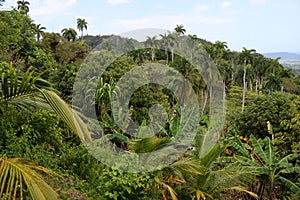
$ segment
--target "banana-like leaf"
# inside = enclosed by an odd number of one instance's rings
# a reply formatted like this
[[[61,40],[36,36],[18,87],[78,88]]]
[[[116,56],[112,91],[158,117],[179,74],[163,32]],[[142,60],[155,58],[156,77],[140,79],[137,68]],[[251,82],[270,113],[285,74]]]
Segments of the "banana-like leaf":
[[[264,163],[261,164],[265,164],[269,165],[271,161],[269,159],[269,157],[268,157],[266,152],[264,152],[263,147],[262,142],[257,140],[253,135],[250,135],[250,138],[252,143],[254,147],[254,154],[255,152]]]
[[[280,173],[287,174],[293,173],[300,174],[300,167],[291,167],[287,168],[280,170]]]
[[[293,192],[295,196],[299,199],[300,197],[300,189],[296,184],[289,180],[281,176],[279,176],[278,179]]]
[[[10,199],[14,200],[19,199],[23,199],[23,188],[24,190],[23,184],[24,182],[26,187],[29,191],[33,200],[55,200],[59,199],[58,194],[46,183],[41,175],[34,170],[42,171],[47,174],[53,175],[57,175],[52,171],[48,169],[33,164],[21,158],[0,158],[0,198],[4,197],[4,196]]]
[[[168,138],[161,138],[154,136],[148,136],[150,137],[146,137],[139,139],[135,139],[131,141],[130,140],[129,147],[133,152],[142,153],[152,152],[159,149],[163,147],[170,142],[170,139]]]
[[[250,155],[248,150],[245,147],[245,146],[237,136],[235,136],[231,141],[230,139],[229,146],[231,146],[237,150],[238,152],[239,153],[244,156],[246,157],[250,157],[248,156]]]

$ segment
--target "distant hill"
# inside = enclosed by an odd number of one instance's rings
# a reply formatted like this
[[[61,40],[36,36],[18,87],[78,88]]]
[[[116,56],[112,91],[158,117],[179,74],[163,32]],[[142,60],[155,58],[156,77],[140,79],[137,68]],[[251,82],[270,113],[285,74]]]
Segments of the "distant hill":
[[[278,57],[281,57],[281,61],[300,61],[300,54],[295,53],[283,52],[274,52],[270,53],[264,53],[263,55],[266,57],[274,59]]]
[[[274,52],[272,53],[265,53],[263,54],[264,56],[269,58],[276,59],[277,57],[281,57],[281,59],[279,61],[282,65],[290,69],[295,73],[300,74],[300,54],[296,53],[282,52]]]

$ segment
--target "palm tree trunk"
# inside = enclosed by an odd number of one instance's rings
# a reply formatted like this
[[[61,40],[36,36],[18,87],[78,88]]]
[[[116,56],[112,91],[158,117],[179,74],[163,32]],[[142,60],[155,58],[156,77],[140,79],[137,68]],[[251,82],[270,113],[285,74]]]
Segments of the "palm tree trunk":
[[[165,51],[167,63],[169,63],[169,60],[168,62],[169,58],[168,52],[166,47],[165,50]]]
[[[233,85],[234,77],[234,59],[232,56],[231,61],[231,65],[232,71],[231,78],[231,82]]]
[[[242,112],[244,112],[245,97],[246,89],[247,89],[246,86],[246,64],[247,60],[245,58],[244,60],[244,68],[243,83],[243,89],[242,104]]]
[[[154,48],[152,48],[151,51],[151,57],[152,61],[154,61],[155,55]]]
[[[260,82],[260,89],[262,89],[263,85],[263,79],[264,79],[262,75]]]
[[[172,47],[171,52],[172,56],[171,54],[172,57],[172,64],[174,61],[174,49]]]
[[[258,93],[258,81],[259,83],[258,77],[256,77],[255,86],[255,92]]]
[[[212,107],[213,105],[212,106],[213,100],[212,101],[213,97],[213,89],[212,84],[209,88],[211,89],[209,89],[210,97],[210,103],[209,114],[211,117],[213,109]]]
[[[226,107],[226,84],[224,80],[223,82],[223,116],[225,116],[226,112],[225,105]]]
[[[201,113],[203,116],[207,102],[208,96],[208,91],[203,92],[205,93],[205,96],[203,102],[202,111]]]

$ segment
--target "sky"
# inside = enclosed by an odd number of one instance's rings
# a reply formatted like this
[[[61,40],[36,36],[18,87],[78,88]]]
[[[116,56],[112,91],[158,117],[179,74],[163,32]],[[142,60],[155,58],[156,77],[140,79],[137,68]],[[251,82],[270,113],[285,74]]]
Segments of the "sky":
[[[72,28],[76,29],[77,18],[84,18],[88,23],[88,30],[83,34],[96,35],[117,34],[142,28],[158,28],[173,31],[177,24],[182,24],[188,32],[186,34],[196,35],[200,38],[213,42],[218,40],[227,42],[228,46],[231,50],[241,51],[243,47],[250,49],[256,49],[259,53],[274,52],[293,52],[300,53],[300,0],[184,0],[86,0],[27,0],[30,4],[29,16],[33,19],[35,23],[40,24],[45,27],[47,32],[59,32],[64,28]],[[7,0],[1,9],[10,9],[12,6],[17,8],[17,0]]]

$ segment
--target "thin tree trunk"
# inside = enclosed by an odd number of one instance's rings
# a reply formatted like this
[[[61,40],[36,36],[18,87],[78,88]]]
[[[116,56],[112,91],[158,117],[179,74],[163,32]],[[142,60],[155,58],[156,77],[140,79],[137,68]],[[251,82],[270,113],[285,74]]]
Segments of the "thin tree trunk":
[[[205,93],[205,95],[202,108],[202,112],[201,112],[203,116],[207,102],[208,96],[208,91],[203,92]]]
[[[174,61],[174,49],[172,47],[171,52],[172,56],[171,54],[172,57],[172,64]]]
[[[154,60],[155,54],[154,49],[153,47],[151,50],[151,58],[153,62]]]
[[[263,79],[264,79],[262,75],[260,82],[260,89],[264,88],[263,87]]]
[[[258,84],[259,80],[258,82],[258,77],[256,77],[255,86],[255,92],[258,93]]]
[[[247,60],[245,58],[244,60],[244,68],[243,83],[243,89],[242,104],[242,112],[244,112],[245,97],[246,89],[246,64]]]
[[[223,82],[223,116],[227,115],[226,114],[226,84],[224,80]]]
[[[210,104],[209,113],[210,117],[212,114],[212,110],[213,110],[212,106],[213,100],[212,101],[213,97],[213,90],[212,92],[213,88],[211,84],[209,91],[210,95]]]
[[[168,52],[166,47],[165,51],[167,63],[168,63],[169,57]]]
[[[234,59],[232,56],[231,61],[231,66],[232,70],[231,79],[231,84],[233,84],[234,80]]]

